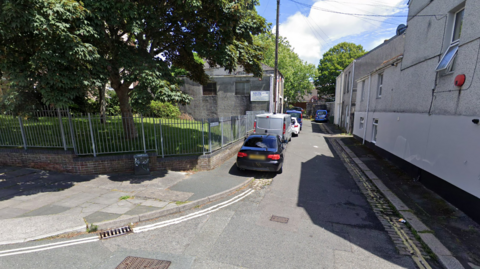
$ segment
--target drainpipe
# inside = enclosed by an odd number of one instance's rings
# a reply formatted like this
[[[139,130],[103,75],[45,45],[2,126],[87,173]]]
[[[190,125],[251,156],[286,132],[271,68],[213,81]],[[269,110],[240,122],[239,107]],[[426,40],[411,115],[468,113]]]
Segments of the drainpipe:
[[[363,143],[361,144],[365,144],[366,131],[368,127],[368,120],[369,108],[370,98],[371,80],[371,75],[370,73],[368,83],[369,83],[368,87],[367,104],[366,116],[365,117],[364,128]]]
[[[344,78],[344,73],[342,69],[340,76],[341,76],[340,85],[340,91],[337,91],[338,88],[336,88],[336,96],[338,92],[338,94],[339,100],[335,99],[336,105],[336,112],[335,116],[337,117],[337,123],[340,127],[340,124],[342,116],[342,112],[341,105],[343,100],[343,96]],[[316,114],[316,111],[315,112]]]
[[[350,114],[352,114],[352,109],[351,111],[352,106],[353,88],[354,79],[355,75],[355,66],[356,60],[353,61],[352,76],[351,81],[350,96],[349,111],[349,115],[347,115],[349,120],[348,124],[348,128],[349,130],[352,123],[350,119]],[[353,129],[352,127],[352,131],[353,133]]]

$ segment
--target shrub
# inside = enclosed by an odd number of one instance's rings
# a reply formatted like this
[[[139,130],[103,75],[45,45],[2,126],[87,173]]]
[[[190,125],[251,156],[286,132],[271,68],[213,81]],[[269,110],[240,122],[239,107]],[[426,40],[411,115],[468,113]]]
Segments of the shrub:
[[[184,120],[188,120],[193,121],[194,119],[192,116],[186,113],[182,113],[179,117],[179,119]]]
[[[150,104],[150,109],[153,114],[158,117],[165,118],[177,118],[181,115],[179,108],[176,106],[170,103],[163,103],[159,101],[152,101]]]

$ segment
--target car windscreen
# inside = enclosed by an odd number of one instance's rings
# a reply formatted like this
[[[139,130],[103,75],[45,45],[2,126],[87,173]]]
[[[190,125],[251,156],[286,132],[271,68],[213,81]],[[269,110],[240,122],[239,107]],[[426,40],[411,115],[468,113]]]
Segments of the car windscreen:
[[[296,117],[298,119],[302,118],[301,117],[301,113],[293,112],[288,112],[286,113],[292,116],[292,117]]]
[[[244,144],[244,146],[248,147],[267,148],[276,148],[277,146],[277,138],[274,136],[266,136],[264,137],[251,137],[246,140]]]
[[[324,111],[317,111],[317,115],[326,115],[326,112]]]

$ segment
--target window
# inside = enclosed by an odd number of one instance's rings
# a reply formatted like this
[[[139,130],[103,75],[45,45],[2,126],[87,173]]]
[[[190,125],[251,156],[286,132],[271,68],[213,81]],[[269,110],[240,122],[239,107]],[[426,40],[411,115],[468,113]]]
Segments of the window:
[[[377,138],[378,126],[379,120],[377,119],[373,119],[372,137],[372,143],[376,143],[377,142]]]
[[[361,86],[361,101],[365,100],[364,99],[365,82],[365,80],[363,80]]]
[[[364,127],[364,117],[360,117],[359,128],[359,129],[363,129]]]
[[[203,86],[203,95],[206,96],[215,96],[217,95],[217,91],[216,84],[215,82],[211,83],[207,83],[209,84]]]
[[[463,8],[454,14],[453,13],[454,18],[452,28],[452,36],[450,41],[450,45],[445,52],[441,58],[439,63],[436,68],[436,72],[447,70],[450,72],[453,71],[453,65],[455,57],[458,51],[459,46],[459,42],[461,35],[463,24],[464,13],[465,9]]]
[[[350,71],[347,76],[347,83],[345,84],[345,88],[344,93],[348,93],[349,92],[349,88],[350,84],[349,86],[350,80]]]
[[[235,95],[243,96],[247,96],[250,95],[250,82],[246,81],[242,82],[238,81],[240,82],[235,82]]]
[[[383,79],[384,75],[383,74],[379,74],[378,77],[378,81],[377,94],[377,98],[381,98],[382,94],[383,86]]]

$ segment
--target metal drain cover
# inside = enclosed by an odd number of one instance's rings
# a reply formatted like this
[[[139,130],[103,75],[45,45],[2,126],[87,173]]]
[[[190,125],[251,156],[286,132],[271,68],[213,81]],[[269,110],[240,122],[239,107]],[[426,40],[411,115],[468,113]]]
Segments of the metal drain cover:
[[[273,221],[285,224],[288,223],[289,219],[290,218],[283,217],[272,215],[271,219],[269,220],[272,221]]]
[[[151,259],[136,257],[128,256],[115,268],[118,269],[166,269],[171,265],[170,261]]]
[[[112,229],[102,232],[99,233],[100,239],[106,239],[123,235],[133,232],[129,226],[125,226],[120,228]]]

